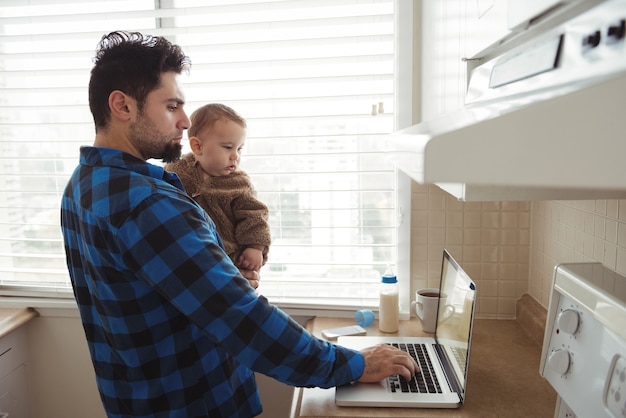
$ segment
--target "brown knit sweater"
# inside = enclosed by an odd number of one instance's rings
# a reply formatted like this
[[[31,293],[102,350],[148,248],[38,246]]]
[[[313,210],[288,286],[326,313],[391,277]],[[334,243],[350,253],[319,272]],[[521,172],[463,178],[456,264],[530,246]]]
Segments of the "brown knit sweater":
[[[248,176],[245,172],[238,170],[227,176],[213,177],[204,180],[193,153],[189,153],[182,156],[180,160],[165,165],[165,170],[176,172],[180,178],[187,192],[209,215],[215,223],[218,232],[228,255],[234,263],[243,250],[249,246],[261,250],[263,254],[263,265],[267,260],[267,256],[271,240],[268,219],[269,208],[256,198],[256,192]]]

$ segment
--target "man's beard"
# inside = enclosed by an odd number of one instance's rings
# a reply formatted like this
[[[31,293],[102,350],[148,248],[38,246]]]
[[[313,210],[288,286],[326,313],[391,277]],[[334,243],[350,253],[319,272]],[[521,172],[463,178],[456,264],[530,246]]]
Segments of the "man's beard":
[[[169,163],[174,162],[180,159],[182,152],[182,144],[178,143],[169,143],[165,145],[165,148],[162,153],[162,161],[165,163]]]
[[[182,144],[173,142],[169,137],[156,129],[154,124],[151,119],[140,113],[136,122],[130,124],[130,140],[134,146],[138,148],[146,160],[151,158],[162,159],[164,163],[177,161],[180,157],[182,152]]]

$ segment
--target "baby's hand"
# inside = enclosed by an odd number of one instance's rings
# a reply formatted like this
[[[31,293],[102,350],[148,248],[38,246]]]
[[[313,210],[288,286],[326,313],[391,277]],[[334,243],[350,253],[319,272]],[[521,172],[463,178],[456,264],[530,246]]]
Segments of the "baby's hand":
[[[245,269],[259,271],[263,264],[263,258],[262,251],[254,248],[249,247],[249,248],[244,249],[242,253],[239,257],[237,261],[237,266]]]

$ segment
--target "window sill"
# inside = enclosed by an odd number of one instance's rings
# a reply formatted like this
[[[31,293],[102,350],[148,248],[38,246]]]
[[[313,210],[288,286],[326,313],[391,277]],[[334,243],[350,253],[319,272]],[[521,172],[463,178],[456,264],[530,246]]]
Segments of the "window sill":
[[[79,317],[79,314],[76,303],[71,292],[55,292],[53,296],[36,294],[31,295],[27,292],[22,291],[21,294],[14,292],[6,292],[4,290],[0,296],[0,308],[33,308],[42,316],[67,317]],[[322,317],[347,318],[352,318],[354,314],[355,310],[360,308],[350,307],[341,308],[334,306],[312,305],[303,305],[284,303],[276,303],[275,305],[288,314],[296,319],[301,323],[300,318],[308,318],[317,316]]]
[[[10,296],[4,295],[0,297],[0,308],[11,308],[15,309],[24,308],[32,308],[36,310],[40,316],[69,317],[80,317],[75,300],[71,297],[40,297],[18,296]]]
[[[80,317],[71,287],[69,288],[33,287],[3,285],[0,288],[0,308],[33,308],[42,316]],[[366,308],[377,310],[375,307],[331,304],[309,304],[293,302],[280,301],[272,303],[301,323],[305,318],[318,317],[347,318],[353,318],[356,310]],[[400,319],[409,319],[409,312],[400,311]]]

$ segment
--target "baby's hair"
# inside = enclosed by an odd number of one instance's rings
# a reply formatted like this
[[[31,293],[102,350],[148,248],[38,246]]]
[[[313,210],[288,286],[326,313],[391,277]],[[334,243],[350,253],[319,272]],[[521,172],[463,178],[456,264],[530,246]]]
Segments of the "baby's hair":
[[[215,103],[211,103],[203,106],[194,111],[190,117],[191,125],[188,131],[188,136],[191,137],[198,136],[201,130],[212,128],[217,121],[226,119],[234,122],[245,128],[247,127],[246,120],[231,108],[223,104]]]

